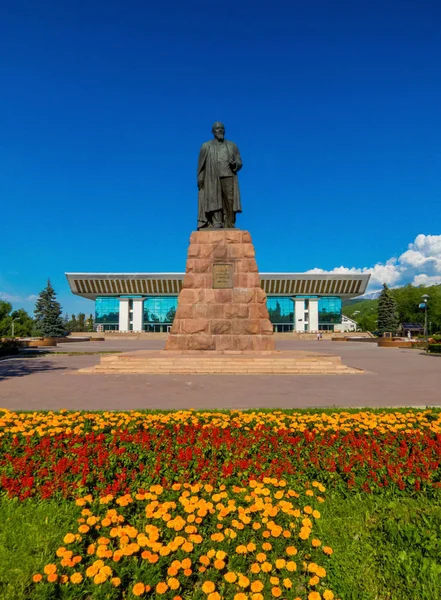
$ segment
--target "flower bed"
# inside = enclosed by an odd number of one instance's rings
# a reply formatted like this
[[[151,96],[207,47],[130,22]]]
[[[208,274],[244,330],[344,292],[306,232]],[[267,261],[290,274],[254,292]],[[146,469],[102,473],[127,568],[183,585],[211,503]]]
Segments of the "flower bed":
[[[0,487],[11,497],[27,498],[33,496],[48,498],[55,495],[69,497],[90,493],[115,494],[134,493],[153,484],[169,486],[170,482],[218,484],[224,482],[245,486],[251,478],[261,480],[265,477],[285,478],[291,483],[317,480],[333,488],[371,492],[383,489],[432,491],[441,486],[441,412],[426,410],[401,412],[337,412],[332,414],[271,412],[205,412],[143,413],[134,411],[125,413],[13,413],[5,410],[0,413]]]
[[[318,481],[302,488],[300,492],[290,488],[285,480],[265,479],[261,482],[251,480],[246,487],[174,484],[168,490],[157,484],[147,491],[116,497],[108,495],[93,500],[92,496],[85,496],[75,502],[81,509],[78,530],[66,533],[54,559],[32,578],[38,587],[50,597],[51,587],[58,598],[76,598],[95,593],[99,586],[102,598],[119,599],[124,589],[126,598],[149,596],[182,600],[183,596],[196,599],[218,600],[222,598],[235,600],[275,598],[303,600],[333,600],[335,596],[326,583],[326,568],[333,550],[314,534],[315,523],[320,517],[319,509],[325,489]]]

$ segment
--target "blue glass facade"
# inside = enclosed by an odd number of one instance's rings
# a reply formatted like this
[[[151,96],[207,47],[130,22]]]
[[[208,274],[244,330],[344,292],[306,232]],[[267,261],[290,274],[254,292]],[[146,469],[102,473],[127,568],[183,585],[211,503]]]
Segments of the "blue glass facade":
[[[118,329],[119,321],[119,298],[115,297],[97,297],[95,301],[95,323],[103,325],[105,330]]]
[[[167,326],[172,324],[177,308],[177,296],[156,296],[147,298],[144,302],[144,330],[149,331],[167,331]],[[295,305],[291,298],[284,296],[272,296],[267,298],[267,305],[270,319],[278,331],[288,331],[294,329],[295,317]],[[104,329],[117,329],[119,321],[119,297],[97,297],[95,304],[95,323],[104,325]],[[342,302],[340,297],[323,297],[318,299],[318,309],[319,329],[332,329],[335,324],[341,323],[342,313]],[[306,299],[314,297],[298,296]]]

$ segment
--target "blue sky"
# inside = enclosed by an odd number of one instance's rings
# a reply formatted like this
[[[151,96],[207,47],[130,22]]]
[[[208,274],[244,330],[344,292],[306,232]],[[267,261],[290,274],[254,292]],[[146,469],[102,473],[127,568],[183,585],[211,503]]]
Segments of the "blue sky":
[[[14,307],[33,309],[33,300],[50,276],[66,312],[93,311],[93,303],[71,296],[64,275],[66,271],[135,272],[184,270],[189,234],[195,227],[197,194],[195,169],[200,144],[211,137],[211,122],[223,120],[227,137],[238,144],[245,165],[239,176],[244,210],[236,225],[252,232],[260,271],[371,269],[374,283],[441,282],[441,5],[438,1],[348,2],[174,1],[168,3],[137,1],[78,1],[74,2],[3,0],[0,5],[0,297],[12,299]]]

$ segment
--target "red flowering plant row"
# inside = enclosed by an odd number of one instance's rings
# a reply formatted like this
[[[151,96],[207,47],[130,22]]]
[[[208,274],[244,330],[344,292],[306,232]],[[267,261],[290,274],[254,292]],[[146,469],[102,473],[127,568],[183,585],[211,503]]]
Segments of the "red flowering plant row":
[[[196,413],[190,411],[164,414],[146,413],[10,413],[5,411],[0,417],[0,488],[11,497],[69,497],[87,493],[118,494],[136,492],[153,484],[167,485],[171,482],[243,484],[251,479],[261,480],[265,477],[286,478],[290,481],[318,480],[334,489],[369,492],[410,490],[432,492],[441,487],[441,413],[429,411],[402,413],[337,413],[330,415],[291,413]]]

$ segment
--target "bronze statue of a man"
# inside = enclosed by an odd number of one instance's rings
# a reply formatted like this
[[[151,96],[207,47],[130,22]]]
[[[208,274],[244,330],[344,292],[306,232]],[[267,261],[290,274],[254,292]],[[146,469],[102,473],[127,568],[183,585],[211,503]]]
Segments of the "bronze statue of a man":
[[[242,167],[242,163],[238,148],[233,142],[224,139],[225,129],[223,123],[215,122],[212,127],[214,139],[204,143],[200,149],[197,173],[198,193],[198,230],[208,227],[219,228],[235,228],[236,213],[242,212],[240,198],[237,173]]]

